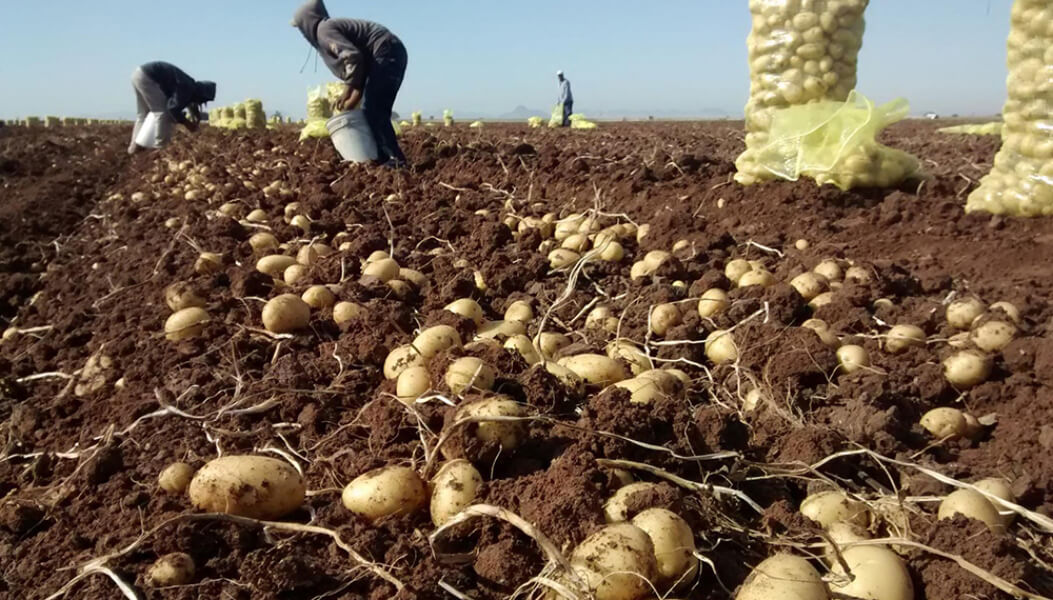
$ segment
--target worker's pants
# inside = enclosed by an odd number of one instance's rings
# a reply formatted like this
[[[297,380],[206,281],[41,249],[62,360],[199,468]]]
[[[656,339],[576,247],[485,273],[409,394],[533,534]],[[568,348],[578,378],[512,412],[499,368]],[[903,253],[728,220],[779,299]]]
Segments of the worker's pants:
[[[392,110],[397,95],[401,87],[408,61],[407,51],[400,41],[393,40],[380,49],[372,61],[364,92],[364,113],[375,139],[378,150],[378,162],[384,163],[393,159],[398,163],[405,163],[406,159],[400,148],[392,123]]]
[[[167,109],[167,98],[160,85],[148,76],[141,68],[137,68],[132,75],[132,85],[136,95],[137,109],[137,118],[135,123],[129,148],[129,153],[133,153],[138,149],[135,140],[149,112],[158,113],[162,115],[158,124],[156,141],[159,148],[169,141],[172,127],[172,120]]]
[[[573,101],[563,102],[563,119],[562,126],[567,127],[571,125],[570,117],[573,113]]]

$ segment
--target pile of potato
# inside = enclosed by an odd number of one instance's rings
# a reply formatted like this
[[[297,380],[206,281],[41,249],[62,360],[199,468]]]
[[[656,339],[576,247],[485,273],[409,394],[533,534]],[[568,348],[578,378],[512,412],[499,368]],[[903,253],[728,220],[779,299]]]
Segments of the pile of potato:
[[[1008,44],[1008,99],[1004,109],[1003,146],[995,158],[994,167],[968,199],[966,210],[1027,217],[1053,215],[1053,93],[1053,14],[1045,0],[1016,0],[1012,9],[1011,29]]]

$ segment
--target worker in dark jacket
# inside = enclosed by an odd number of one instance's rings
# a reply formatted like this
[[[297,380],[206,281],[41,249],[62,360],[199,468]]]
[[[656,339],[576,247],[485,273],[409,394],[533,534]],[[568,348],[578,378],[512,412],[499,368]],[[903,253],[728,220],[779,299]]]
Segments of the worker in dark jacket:
[[[408,59],[407,52],[399,38],[383,26],[369,21],[339,18],[331,20],[322,0],[308,0],[295,12],[293,24],[319,53],[333,74],[348,85],[348,91],[333,109],[340,111],[354,110],[364,101],[363,110],[378,146],[378,162],[395,167],[405,166],[406,159],[400,148],[391,122],[393,105],[403,81]]]
[[[128,152],[133,154],[142,148],[135,141],[146,118],[149,113],[157,113],[159,117],[156,139],[157,148],[167,144],[170,139],[172,122],[181,124],[195,132],[201,119],[200,106],[215,99],[216,93],[216,84],[208,81],[197,81],[175,66],[165,62],[156,61],[145,64],[137,68],[132,76],[132,85],[136,92],[137,108],[137,118]]]
[[[573,113],[573,108],[574,100],[569,80],[565,78],[564,72],[560,69],[557,73],[557,77],[560,83],[560,92],[558,102],[562,107],[563,115],[562,126],[567,127],[571,125],[570,117]]]

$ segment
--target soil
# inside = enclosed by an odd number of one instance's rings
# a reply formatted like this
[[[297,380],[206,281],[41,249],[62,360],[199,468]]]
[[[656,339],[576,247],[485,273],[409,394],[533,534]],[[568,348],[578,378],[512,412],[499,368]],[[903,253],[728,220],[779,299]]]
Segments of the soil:
[[[532,299],[537,317],[527,329],[566,332],[574,343],[563,352],[603,352],[610,336],[583,328],[585,310],[598,298],[621,319],[619,336],[647,344],[656,362],[685,370],[694,382],[685,395],[635,406],[621,390],[575,392],[510,351],[478,344],[441,353],[429,363],[434,390],[451,398],[442,376],[446,364],[461,355],[479,356],[498,370],[494,390],[526,405],[533,415],[515,449],[480,443],[471,427],[452,433],[442,455],[472,458],[486,482],[475,500],[519,514],[565,553],[604,524],[603,504],[627,476],[602,460],[641,462],[680,478],[738,490],[762,510],[728,495],[689,489],[636,468],[635,479],[663,483],[658,492],[632,496],[631,512],[662,506],[689,522],[708,564],[677,598],[728,599],[759,561],[792,543],[819,543],[818,527],[796,512],[805,495],[832,483],[884,508],[899,499],[903,509],[877,513],[872,536],[908,536],[1039,594],[1053,595],[1051,535],[1021,517],[1002,535],[964,517],[937,522],[934,498],[952,489],[917,470],[843,452],[863,448],[964,481],[1003,476],[1024,508],[1053,517],[1053,222],[963,213],[964,199],[991,165],[998,139],[937,134],[938,122],[904,122],[886,131],[884,142],[921,157],[927,176],[895,190],[840,191],[805,181],[742,187],[732,182],[734,160],[743,147],[741,122],[609,124],[593,132],[534,130],[518,125],[410,129],[402,142],[415,167],[405,172],[343,165],[326,140],[298,143],[296,130],[182,135],[164,152],[127,157],[125,128],[0,129],[0,329],[17,329],[0,346],[0,598],[45,598],[59,591],[86,600],[117,598],[116,577],[151,599],[451,598],[450,589],[480,600],[507,597],[545,569],[545,556],[534,541],[503,520],[478,519],[457,527],[433,545],[428,510],[369,523],[342,507],[339,490],[364,471],[396,463],[423,469],[457,408],[436,400],[406,408],[383,375],[384,357],[425,325],[449,324],[469,339],[476,324],[441,310],[451,300],[472,296],[492,321],[514,300]],[[200,467],[215,456],[252,453],[285,458],[301,466],[310,492],[303,507],[282,520],[330,529],[349,547],[387,570],[406,586],[401,591],[357,565],[331,538],[200,517],[185,496],[165,494],[156,484],[158,472],[176,460]],[[991,380],[966,392],[947,385],[939,362],[952,352],[943,306],[963,295],[1016,304],[1022,316],[1016,341],[995,357]],[[550,270],[537,231],[515,232],[500,222],[507,216],[563,216],[594,209],[605,226],[628,220],[652,227],[642,241],[626,238],[622,264],[588,263],[569,292],[567,273]],[[699,318],[692,300],[710,287],[729,287],[722,268],[733,257],[761,261],[782,283],[830,258],[863,267],[871,280],[844,283],[832,302],[813,312],[788,284],[731,290],[732,308],[711,321]],[[313,283],[334,284],[338,299],[361,303],[365,314],[337,327],[329,309],[314,311],[309,328],[286,339],[261,333],[261,302],[281,292],[301,293]],[[307,277],[288,288],[256,273],[249,237],[265,226],[294,252],[311,238],[346,247],[311,266]],[[1009,597],[947,559],[917,550],[903,551],[919,600]],[[206,299],[210,320],[199,337],[176,343],[164,338],[166,286],[187,281]],[[977,439],[936,441],[917,424],[922,414],[937,406],[959,406],[987,424]],[[401,266],[423,272],[428,282],[403,294],[361,276],[361,262],[375,250],[391,251]],[[810,317],[823,318],[842,339],[868,349],[872,367],[848,375],[816,334],[799,326]],[[197,566],[192,584],[157,589],[145,577],[152,562],[170,552],[188,552]],[[741,358],[735,367],[711,365],[700,342],[714,329],[733,327]],[[923,327],[931,343],[894,356],[882,350],[879,335],[898,322]],[[683,300],[684,320],[662,339],[646,333],[649,306]],[[687,240],[655,275],[633,281],[628,266],[653,249],[667,250]],[[216,211],[224,202],[268,213],[265,224],[241,223]],[[283,221],[284,207],[294,201],[311,222],[307,235]],[[222,269],[198,275],[193,267],[201,250],[222,254]],[[110,554],[107,572],[91,571],[65,588],[90,560]],[[753,411],[743,409],[743,398],[758,385],[765,400]]]

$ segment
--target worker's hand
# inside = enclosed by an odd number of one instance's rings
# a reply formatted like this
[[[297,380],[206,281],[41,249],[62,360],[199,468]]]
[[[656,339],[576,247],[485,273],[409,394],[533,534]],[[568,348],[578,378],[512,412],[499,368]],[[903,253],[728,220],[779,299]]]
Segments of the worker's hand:
[[[355,110],[361,102],[363,95],[362,90],[349,87],[347,91],[339,103],[338,108],[343,111]]]

